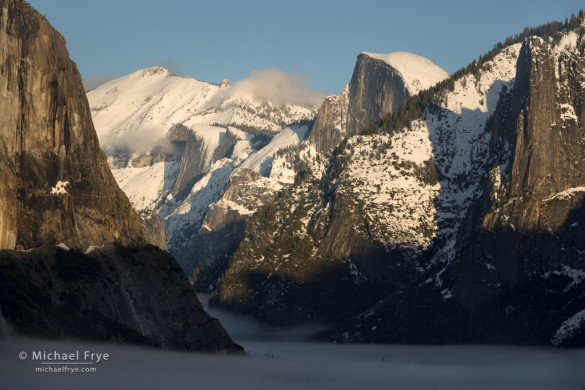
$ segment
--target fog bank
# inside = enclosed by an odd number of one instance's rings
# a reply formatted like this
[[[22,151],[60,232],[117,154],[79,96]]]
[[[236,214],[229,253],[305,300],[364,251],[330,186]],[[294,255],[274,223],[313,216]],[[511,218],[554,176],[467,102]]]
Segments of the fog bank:
[[[582,390],[585,383],[585,350],[473,346],[442,346],[438,347],[418,346],[350,345],[278,342],[249,342],[245,345],[249,356],[221,356],[170,352],[143,348],[103,344],[72,343],[14,339],[0,342],[0,376],[3,389],[69,389],[100,390],[112,388],[146,389],[271,389],[296,389],[305,388],[338,390],[373,389],[443,389],[447,390],[466,389],[534,389]],[[36,350],[64,353],[89,350],[93,352],[110,354],[110,360],[94,364],[96,373],[46,373],[34,372],[40,362],[19,359],[19,353],[26,352],[29,356]]]

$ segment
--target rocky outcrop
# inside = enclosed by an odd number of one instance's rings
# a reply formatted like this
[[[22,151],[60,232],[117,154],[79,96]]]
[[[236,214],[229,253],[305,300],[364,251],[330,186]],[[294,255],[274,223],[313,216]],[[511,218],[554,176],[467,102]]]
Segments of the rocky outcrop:
[[[585,127],[585,115],[581,98],[585,95],[585,59],[575,56],[555,56],[550,45],[538,38],[533,38],[524,45],[518,60],[517,77],[511,97],[510,107],[499,107],[505,113],[497,114],[500,120],[494,123],[495,127],[493,145],[501,145],[506,142],[515,145],[513,154],[499,156],[498,162],[508,168],[506,172],[499,173],[507,178],[492,193],[490,212],[484,218],[482,227],[491,230],[500,227],[513,225],[521,233],[540,233],[559,230],[565,222],[570,211],[580,205],[585,193]],[[502,120],[506,116],[515,120]]]
[[[369,53],[359,53],[356,64],[349,84],[339,96],[329,96],[319,109],[309,140],[316,145],[317,149],[323,153],[328,154],[346,136],[351,136],[357,134],[368,126],[388,113],[394,112],[410,97],[442,80],[449,74],[427,59],[410,53],[392,53],[385,55]]]
[[[176,196],[186,189],[188,190],[193,186],[194,182],[200,178],[202,174],[208,171],[210,166],[210,162],[207,155],[208,152],[205,144],[201,139],[196,137],[194,134],[189,132],[185,144],[185,151],[182,157],[181,164],[179,170],[179,174],[174,188],[173,193]]]
[[[108,167],[105,154],[100,150],[80,76],[65,47],[65,39],[44,18],[23,1],[3,0],[0,4],[0,106],[3,114],[0,118],[0,171],[2,185],[0,199],[0,248],[15,249],[38,247],[62,242],[73,248],[81,249],[117,240],[126,244],[136,244],[143,240],[140,223],[127,198],[119,188]]]
[[[494,301],[504,301],[522,313],[513,298],[506,292],[530,288],[535,285],[549,285],[549,291],[532,291],[533,296],[543,295],[542,300],[555,299],[568,302],[562,309],[543,303],[542,315],[548,319],[547,330],[552,332],[559,328],[558,321],[567,319],[585,307],[583,300],[572,296],[585,266],[582,241],[585,236],[581,218],[584,213],[585,175],[581,165],[585,163],[585,114],[582,108],[582,99],[585,94],[585,61],[582,55],[556,54],[552,45],[535,36],[524,43],[518,62],[516,82],[507,100],[499,105],[492,124],[492,141],[495,167],[484,185],[484,194],[475,204],[459,241],[462,251],[460,263],[454,284],[456,297],[467,307],[475,308]],[[493,272],[473,272],[481,263],[493,263]],[[585,42],[581,41],[575,52],[583,53]],[[507,143],[511,145],[507,154],[501,146]],[[469,293],[477,290],[480,285],[483,293]]]
[[[166,238],[166,234],[165,230],[164,223],[158,214],[153,212],[144,211],[139,214],[141,223],[143,228],[145,239],[148,243],[157,246],[165,251],[167,249]]]
[[[94,130],[80,76],[74,63],[69,59],[64,39],[42,16],[22,0],[0,0],[0,166],[0,248],[7,248],[0,251],[0,305],[3,316],[16,331],[29,335],[53,338],[80,338],[141,343],[179,350],[221,352],[241,351],[217,321],[206,314],[179,266],[170,255],[153,246],[146,245],[138,217],[113,177]],[[135,161],[137,167],[150,166],[153,162],[152,155]],[[130,158],[121,153],[119,160]]]
[[[349,102],[347,114],[347,135],[354,135],[387,113],[395,111],[411,95],[400,72],[386,62],[371,57],[366,54],[360,53],[349,85]]]
[[[347,131],[347,119],[349,91],[349,86],[338,96],[336,95],[328,96],[319,109],[314,121],[313,127],[308,139],[312,142],[321,153],[329,153],[334,147],[340,143]]]
[[[109,244],[87,254],[57,247],[48,247],[25,252],[0,251],[0,302],[5,319],[22,334],[55,339],[66,337],[100,340],[114,340],[120,342],[151,345],[175,350],[221,352],[241,351],[241,347],[233,343],[219,322],[206,313],[177,263],[169,254],[155,247],[131,248]]]
[[[230,157],[238,138],[233,132],[227,129],[218,147],[210,152],[208,145],[194,134],[181,125],[177,125],[176,128],[184,129],[180,133],[186,133],[184,142],[186,143],[180,166],[178,177],[176,181],[173,193],[176,195],[192,188],[194,184],[201,176],[209,171],[213,163],[225,157]],[[178,131],[173,131],[170,136],[171,140],[180,139]]]

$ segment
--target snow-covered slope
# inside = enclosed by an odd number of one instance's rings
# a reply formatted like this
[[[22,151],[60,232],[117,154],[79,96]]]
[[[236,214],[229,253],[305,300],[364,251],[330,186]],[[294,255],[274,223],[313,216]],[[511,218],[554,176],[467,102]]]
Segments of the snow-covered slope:
[[[240,167],[269,176],[273,155],[281,149],[297,145],[302,141],[309,125],[304,121],[313,119],[314,107],[289,104],[267,100],[259,84],[252,81],[240,82],[233,86],[225,80],[219,85],[175,75],[160,66],[140,70],[107,83],[89,92],[88,96],[95,126],[115,178],[145,222],[154,213],[163,218],[167,232],[168,249],[181,261],[194,256],[189,243],[197,237],[208,212],[216,208],[215,202],[230,206],[232,220],[253,212],[257,206],[243,199],[222,200],[224,189],[234,171]],[[266,194],[258,196],[260,200],[281,188],[277,180],[250,175],[237,176],[261,181]]]
[[[313,117],[313,109],[296,105],[279,105],[266,101],[256,99],[252,91],[243,91],[241,87],[236,90],[227,82],[220,85],[199,81],[192,78],[178,76],[161,67],[154,67],[137,71],[131,74],[111,81],[87,93],[90,103],[94,123],[103,147],[107,150],[112,147],[125,147],[140,151],[149,151],[165,137],[173,125],[180,123],[185,125],[196,134],[212,142],[218,142],[219,131],[211,127],[218,127],[225,130],[229,125],[254,131],[263,132],[274,135],[285,125]]]
[[[446,243],[438,257],[449,259],[455,240],[455,236],[471,202],[480,192],[480,179],[488,158],[490,135],[484,128],[487,119],[495,110],[501,92],[511,88],[514,81],[517,59],[521,44],[517,44],[508,48],[486,64],[479,78],[469,74],[456,81],[453,91],[446,93],[441,113],[426,113],[426,119],[413,121],[410,126],[392,134],[352,137],[348,141],[344,157],[349,161],[337,187],[337,194],[348,193],[355,205],[363,205],[373,238],[388,247],[404,247],[416,250],[427,250],[434,238]],[[412,59],[408,53],[393,53],[382,58],[396,63],[398,59]],[[423,58],[422,64],[431,62]]]
[[[168,70],[158,67],[154,67],[137,71],[129,75],[111,81],[93,90],[88,93],[93,118],[102,146],[106,148],[122,146],[145,149],[153,146],[164,137],[173,124],[181,123],[198,114],[205,108],[206,103],[219,90],[219,86],[189,78],[172,75]],[[201,123],[210,123],[205,120]]]
[[[385,62],[398,71],[406,82],[407,87],[411,95],[416,94],[422,90],[427,89],[449,76],[447,72],[430,60],[424,57],[414,54],[406,52],[394,52],[386,54],[380,54],[364,52],[360,53],[375,59],[380,60]]]
[[[260,150],[252,154],[245,160],[241,166],[255,171],[264,175],[268,174],[268,168],[270,168],[272,163],[272,156],[277,152],[288,147],[298,145],[303,139],[308,129],[307,126],[292,126],[284,129],[272,139],[270,143]]]
[[[294,184],[248,221],[247,233],[214,295],[215,302],[266,321],[283,324],[310,321],[336,322],[345,310],[352,320],[332,332],[335,340],[365,342],[452,342],[498,342],[547,343],[582,346],[585,320],[582,289],[585,272],[584,179],[582,164],[585,160],[583,95],[585,83],[584,20],[574,31],[555,31],[559,24],[539,28],[536,36],[510,39],[417,99],[404,100],[401,112],[385,116],[358,134],[346,132],[330,155],[325,170],[306,169],[294,179]],[[370,108],[369,101],[380,96],[362,93],[387,75],[399,81],[392,89],[413,88],[409,62],[426,67],[428,61],[413,61],[409,54],[374,55],[362,53],[349,89],[349,103],[344,107],[340,98],[329,97],[319,112],[326,123],[319,128],[334,131],[345,107]],[[329,142],[324,130],[318,138],[311,134],[316,146]],[[275,158],[273,172],[287,166]],[[426,88],[440,80],[426,80]]]

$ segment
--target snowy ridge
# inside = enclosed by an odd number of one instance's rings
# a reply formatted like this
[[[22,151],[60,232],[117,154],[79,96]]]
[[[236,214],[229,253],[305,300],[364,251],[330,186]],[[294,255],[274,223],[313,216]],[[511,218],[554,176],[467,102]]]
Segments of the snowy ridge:
[[[449,73],[444,70],[429,59],[418,55],[406,52],[395,52],[387,54],[381,54],[362,52],[363,54],[375,59],[383,61],[398,71],[402,76],[406,83],[407,88],[410,94],[414,95],[421,91],[429,88],[448,77]]]
[[[91,91],[87,94],[99,139],[104,149],[123,147],[145,152],[160,144],[173,125],[180,123],[185,125],[202,138],[214,137],[229,125],[260,129],[274,133],[279,131],[284,125],[311,118],[314,114],[313,110],[302,106],[286,105],[279,105],[266,101],[254,99],[253,94],[243,94],[242,88],[238,88],[236,96],[229,95],[233,88],[230,84],[223,87],[189,78],[174,75],[164,68],[156,67],[141,70],[109,82]]]
[[[314,107],[275,102],[256,97],[262,92],[254,83],[240,82],[233,86],[227,82],[217,85],[174,75],[164,68],[154,67],[141,70],[109,82],[89,92],[88,97],[96,130],[102,146],[105,150],[115,178],[138,212],[156,212],[163,218],[170,250],[175,253],[199,230],[208,211],[215,207],[225,207],[242,215],[248,215],[259,206],[244,200],[245,204],[221,199],[221,192],[231,174],[240,166],[268,176],[274,154],[283,148],[299,145],[308,129],[307,125],[291,125],[300,121],[314,118]],[[185,199],[175,199],[172,194],[182,169],[187,169],[192,160],[181,163],[185,147],[179,145],[189,139],[188,131],[201,146],[202,156],[188,156],[197,159],[205,174],[193,185]],[[279,180],[265,178],[260,185],[270,192],[280,188]],[[173,132],[177,124],[182,125],[181,131]],[[223,146],[224,140],[229,136],[230,144]],[[258,133],[265,138],[257,138]]]
[[[585,309],[572,316],[562,323],[562,324],[559,328],[555,333],[551,341],[552,345],[558,345],[562,344],[564,340],[572,336],[581,329],[581,325],[585,322]]]
[[[495,111],[501,92],[513,86],[516,69],[516,61],[522,44],[516,44],[506,49],[485,65],[479,79],[469,74],[456,81],[454,91],[447,92],[441,114],[426,112],[423,119],[412,122],[409,127],[390,135],[359,136],[350,138],[346,149],[350,157],[350,164],[340,179],[339,191],[350,191],[356,205],[363,204],[375,238],[388,247],[400,246],[417,250],[423,250],[429,247],[433,238],[438,236],[444,238],[445,245],[437,251],[437,259],[450,260],[453,256],[455,238],[461,220],[470,204],[481,192],[479,186],[481,176],[487,164],[490,136],[485,130],[486,119]],[[397,62],[412,58],[408,53],[396,55],[378,55],[379,59]],[[433,166],[437,169],[438,173],[433,173]]]
[[[251,155],[242,163],[241,167],[251,169],[265,176],[268,174],[268,170],[271,166],[272,162],[272,156],[280,150],[294,145],[298,145],[304,137],[308,129],[307,126],[292,126],[284,129],[272,139],[270,143],[260,150]]]
[[[563,200],[569,199],[575,195],[576,194],[581,192],[585,192],[585,187],[574,187],[558,193],[551,197],[543,200],[542,202],[548,202],[556,199]]]
[[[155,143],[164,137],[171,126],[176,123],[181,123],[200,112],[213,93],[217,92],[219,86],[189,78],[179,77],[172,74],[164,68],[156,67],[137,71],[131,74],[111,81],[91,91],[87,94],[91,109],[93,119],[102,147],[106,148],[116,146],[133,146],[144,147],[145,151],[154,144],[136,145],[125,145],[126,137],[132,142],[138,134],[132,134],[140,131],[140,135],[154,138]]]

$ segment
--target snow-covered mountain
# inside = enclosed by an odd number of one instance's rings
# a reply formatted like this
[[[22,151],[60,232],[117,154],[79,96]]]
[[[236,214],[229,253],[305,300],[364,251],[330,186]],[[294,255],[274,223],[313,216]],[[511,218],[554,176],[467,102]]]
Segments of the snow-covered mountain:
[[[382,55],[360,53],[351,81],[340,97],[329,97],[321,106],[317,115],[314,96],[302,98],[296,92],[293,100],[263,90],[269,87],[264,79],[259,83],[256,76],[232,86],[226,79],[219,85],[174,75],[164,68],[157,67],[141,70],[107,83],[88,93],[95,126],[115,177],[140,215],[147,235],[152,243],[168,248],[189,275],[195,267],[206,267],[230,255],[243,237],[246,220],[261,206],[294,180],[297,172],[308,167],[322,170],[326,151],[337,145],[342,135],[355,133],[385,113],[394,110],[407,98],[445,78],[448,74],[429,60],[411,53],[394,53]],[[332,100],[337,101],[335,110],[343,119],[326,113]],[[268,77],[276,76],[269,71]]]
[[[583,327],[584,300],[576,295],[584,273],[581,219],[583,214],[582,139],[584,66],[582,27],[573,19],[560,31],[555,23],[533,31],[542,37],[521,36],[508,40],[452,76],[428,60],[409,53],[359,53],[351,80],[339,96],[328,96],[320,107],[284,106],[261,100],[228,85],[201,87],[189,103],[199,108],[184,109],[187,103],[155,109],[145,97],[134,115],[111,100],[113,112],[123,112],[132,125],[104,131],[102,140],[119,183],[143,215],[143,222],[157,214],[165,221],[168,245],[188,274],[197,267],[207,267],[199,274],[198,289],[214,289],[211,302],[274,323],[291,324],[313,320],[340,324],[327,335],[338,341],[370,341],[483,342],[518,337],[526,342],[576,344]],[[153,140],[147,153],[131,150],[131,129]],[[523,304],[527,301],[550,299],[564,303],[562,311],[546,305],[537,310]],[[522,324],[543,314],[548,324],[525,331]],[[390,326],[398,317],[408,320],[397,328]],[[433,317],[441,321],[435,328],[427,327]],[[152,117],[164,130],[153,130]],[[259,117],[247,116],[236,112],[261,113]],[[493,331],[489,323],[507,331]],[[220,122],[228,116],[239,120]],[[417,304],[428,308],[418,312]],[[147,183],[158,183],[149,190]]]
[[[430,60],[424,57],[412,53],[404,52],[396,52],[385,54],[362,52],[361,54],[376,60],[382,61],[399,72],[405,83],[405,87],[411,96],[416,94],[423,90],[428,89],[449,76],[447,72]]]
[[[404,52],[398,52],[386,54],[379,54],[362,52],[358,56],[351,80],[341,94],[327,97],[324,104],[320,107],[310,139],[322,153],[327,153],[337,146],[343,137],[356,134],[389,112],[394,112],[409,98],[447,78],[449,74],[441,68],[428,59],[415,54]]]
[[[310,139],[324,152],[334,148],[323,170],[309,169],[271,203],[261,208],[248,222],[245,237],[212,296],[212,302],[272,323],[289,324],[314,321],[339,324],[326,335],[337,341],[442,343],[449,342],[499,342],[583,345],[585,301],[582,292],[585,272],[584,219],[585,106],[582,101],[585,94],[585,21],[582,13],[569,21],[526,29],[524,33],[495,46],[493,50],[436,86],[401,102],[394,115],[386,115],[358,134],[352,132],[350,124],[384,99],[384,83],[398,73],[415,84],[413,74],[401,74],[403,56],[361,54],[352,81],[340,96],[329,97],[319,111]],[[352,85],[354,78],[376,87],[359,102],[359,84]]]
[[[296,105],[280,105],[256,98],[253,89],[235,88],[225,79],[220,85],[175,75],[160,66],[140,70],[128,75],[111,81],[93,90],[88,93],[95,125],[103,148],[125,146],[134,149],[148,149],[167,135],[173,125],[182,124],[207,142],[210,147],[217,146],[221,134],[229,126],[245,130],[251,134],[261,134],[274,135],[287,125],[303,119],[311,119],[313,115],[313,108]]]
[[[228,239],[209,239],[209,229],[202,230],[207,213],[213,210],[217,226],[218,210],[225,207],[223,227],[230,226],[230,234],[241,235],[241,228],[232,225],[255,211],[256,207],[281,188],[280,180],[270,179],[272,156],[281,149],[299,144],[308,132],[316,108],[310,105],[288,104],[267,100],[253,80],[232,85],[226,79],[219,85],[175,75],[160,67],[153,67],[113,80],[87,93],[97,133],[115,177],[139,214],[151,242],[163,247],[167,245],[170,252],[176,256],[186,271],[190,272],[197,266],[210,264],[235,244]],[[256,183],[255,187],[263,189],[256,202],[234,199],[221,201],[230,177],[234,175]],[[242,180],[230,182],[243,185]],[[159,218],[164,221],[165,232]]]

